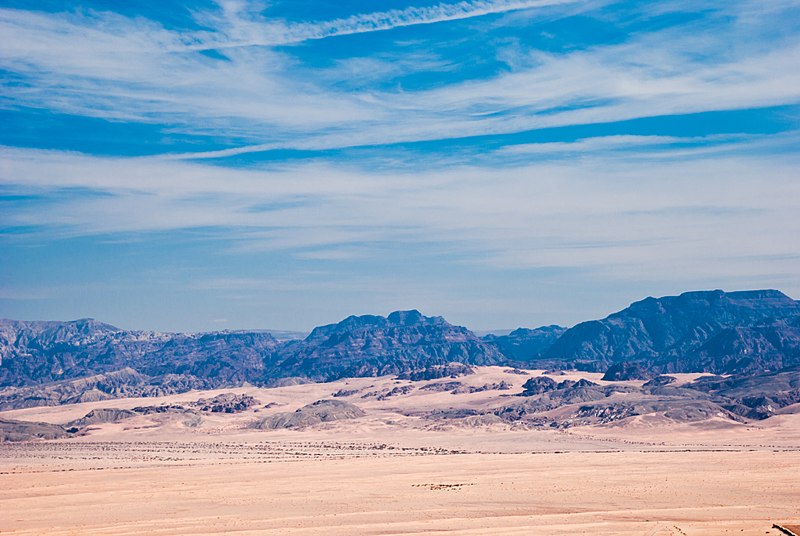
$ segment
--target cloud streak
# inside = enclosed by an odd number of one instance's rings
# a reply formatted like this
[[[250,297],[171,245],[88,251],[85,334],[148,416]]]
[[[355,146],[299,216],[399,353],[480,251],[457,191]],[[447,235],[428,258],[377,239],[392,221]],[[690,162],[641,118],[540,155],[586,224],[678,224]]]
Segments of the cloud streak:
[[[45,214],[36,207],[14,207],[1,218],[4,227],[39,228],[43,233],[71,235],[157,232],[184,229],[218,229],[233,250],[285,251],[302,258],[345,260],[380,251],[382,244],[407,244],[412,248],[435,246],[454,255],[500,269],[569,267],[630,274],[639,270],[666,275],[680,262],[684,276],[738,270],[764,270],[756,259],[766,256],[785,259],[771,262],[772,268],[795,266],[800,252],[793,237],[800,231],[800,186],[796,181],[797,157],[741,156],[735,152],[671,159],[669,149],[635,159],[596,152],[577,160],[570,157],[504,168],[474,167],[415,173],[382,173],[317,164],[292,166],[279,171],[235,170],[193,163],[139,159],[134,167],[119,160],[49,152],[6,149],[2,152],[4,189],[19,193],[43,192],[53,198]],[[105,195],[59,197],[59,192],[85,188]],[[594,146],[619,144],[620,138],[590,141]],[[748,152],[740,142],[738,152]]]
[[[196,135],[221,135],[255,142],[220,150],[198,151],[170,158],[220,158],[279,149],[320,150],[507,134],[551,127],[602,123],[654,116],[752,108],[800,103],[800,75],[794,67],[800,57],[800,39],[795,35],[772,43],[762,35],[778,14],[768,11],[760,19],[751,9],[710,37],[702,34],[703,26],[688,24],[632,37],[624,42],[558,52],[523,51],[512,70],[476,79],[454,79],[440,87],[411,90],[381,87],[377,76],[372,87],[357,89],[337,87],[337,82],[352,77],[351,63],[320,71],[300,65],[290,52],[265,46],[225,48],[223,59],[207,57],[195,49],[213,40],[239,45],[275,24],[230,8],[210,17],[214,29],[189,35],[148,22],[105,13],[63,15],[3,10],[0,14],[0,32],[6,45],[0,53],[0,66],[21,78],[3,88],[6,106],[31,106],[107,119],[162,124],[165,128]],[[499,10],[548,5],[564,17],[576,9],[575,2],[481,2],[453,4],[355,16],[325,23],[310,23],[294,33],[301,37],[385,27]],[[727,46],[743,30],[754,36],[751,48]],[[379,73],[381,64],[394,65],[397,57],[364,57]],[[442,62],[430,56],[415,64],[420,69],[439,70]]]
[[[580,4],[589,4],[589,2],[577,0],[478,0],[453,3],[442,3],[432,6],[417,7],[353,15],[346,18],[308,23],[283,24],[251,16],[247,10],[237,9],[244,6],[232,1],[229,8],[224,10],[224,17],[202,17],[205,22],[212,22],[224,29],[233,38],[223,39],[213,39],[187,48],[191,50],[218,50],[227,48],[247,46],[280,46],[327,38],[383,31],[412,26],[454,21],[521,10]]]

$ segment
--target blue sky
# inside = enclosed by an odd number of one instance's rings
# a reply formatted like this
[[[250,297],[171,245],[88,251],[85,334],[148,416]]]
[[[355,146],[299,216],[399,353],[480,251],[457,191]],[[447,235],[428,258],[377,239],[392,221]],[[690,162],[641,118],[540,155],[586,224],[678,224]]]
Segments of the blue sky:
[[[777,288],[800,298],[800,7],[796,1],[635,2],[544,0],[434,2],[209,1],[183,6],[162,2],[38,2],[0,1],[0,316],[30,319],[67,319],[90,316],[133,329],[196,330],[247,328],[306,329],[354,314],[415,308],[479,330],[575,322],[608,314],[639,298],[705,288]]]

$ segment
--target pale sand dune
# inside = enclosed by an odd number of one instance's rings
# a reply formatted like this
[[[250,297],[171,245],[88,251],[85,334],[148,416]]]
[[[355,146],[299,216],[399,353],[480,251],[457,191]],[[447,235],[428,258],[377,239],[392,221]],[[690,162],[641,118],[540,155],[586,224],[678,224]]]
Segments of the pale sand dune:
[[[362,394],[410,384],[390,378],[359,378],[330,383],[263,389],[248,387],[149,399],[123,400],[1,412],[0,417],[65,423],[95,408],[184,403],[223,392],[249,393],[274,407],[232,415],[205,415],[199,428],[185,427],[181,415],[146,415],[118,423],[97,425],[86,436],[60,441],[0,445],[0,534],[208,535],[213,534],[261,535],[516,534],[668,535],[777,534],[772,522],[800,522],[800,413],[790,413],[747,425],[719,419],[683,425],[648,416],[628,419],[624,425],[579,427],[563,430],[528,430],[505,426],[437,430],[417,414],[419,410],[498,406],[509,402],[528,376],[506,374],[502,368],[488,367],[456,380],[474,387],[502,380],[514,383],[514,390],[456,394],[418,390],[382,400]],[[366,417],[299,430],[256,431],[245,427],[260,417],[296,409],[341,389],[357,389],[360,393],[344,398],[367,411]],[[569,374],[554,379],[587,377],[599,382],[599,375]]]

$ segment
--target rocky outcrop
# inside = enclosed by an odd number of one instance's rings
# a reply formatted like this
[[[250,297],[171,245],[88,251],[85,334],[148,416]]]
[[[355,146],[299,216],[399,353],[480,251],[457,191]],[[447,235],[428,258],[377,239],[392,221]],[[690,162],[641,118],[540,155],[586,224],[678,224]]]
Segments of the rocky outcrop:
[[[443,392],[451,392],[455,390],[467,387],[466,385],[461,382],[457,381],[450,381],[446,382],[434,382],[421,387],[420,386],[420,391]]]
[[[259,429],[298,428],[304,428],[324,423],[357,418],[366,415],[364,411],[352,404],[341,400],[334,400],[324,399],[302,407],[294,412],[279,413],[256,422],[253,427]]]
[[[471,386],[465,385],[457,388],[451,391],[451,394],[470,394],[490,391],[503,390],[509,390],[513,388],[513,385],[503,380],[499,382],[487,383],[480,386]]]
[[[523,391],[519,396],[533,396],[557,389],[557,382],[550,378],[545,376],[531,377],[523,384]]]
[[[800,368],[794,370],[754,375],[743,374],[731,376],[703,376],[685,387],[708,394],[723,407],[733,413],[747,418],[759,420],[767,418],[779,413],[782,408],[794,404],[800,403]]]
[[[242,394],[240,395],[234,393],[223,393],[209,399],[202,398],[190,404],[201,411],[215,413],[239,413],[261,403],[251,395]]]
[[[480,386],[472,386],[456,381],[449,382],[436,382],[420,387],[420,390],[438,392],[448,392],[451,394],[470,394],[489,391],[500,390],[511,390],[513,385],[505,381],[496,382],[484,384]]]
[[[387,389],[372,391],[366,393],[361,396],[361,399],[374,398],[379,401],[382,401],[392,397],[405,395],[413,391],[415,387],[411,385],[405,385],[392,388],[393,389]]]

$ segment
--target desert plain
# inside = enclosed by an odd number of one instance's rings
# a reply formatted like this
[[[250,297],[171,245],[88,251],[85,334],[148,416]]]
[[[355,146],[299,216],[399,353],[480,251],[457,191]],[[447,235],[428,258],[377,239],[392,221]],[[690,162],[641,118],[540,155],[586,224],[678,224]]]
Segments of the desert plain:
[[[502,367],[478,367],[476,373],[458,380],[469,387],[507,381],[509,389],[454,393],[419,388],[435,382],[405,382],[394,377],[362,378],[271,388],[246,387],[149,398],[113,400],[0,412],[1,419],[65,424],[98,409],[187,404],[224,393],[253,396],[259,403],[237,413],[205,413],[194,420],[173,412],[143,414],[117,421],[92,425],[72,438],[0,443],[0,533],[22,535],[304,535],[527,534],[657,535],[782,534],[773,524],[800,524],[800,407],[793,406],[762,422],[737,422],[721,417],[681,423],[661,416],[636,416],[605,424],[581,424],[560,428],[520,426],[472,419],[431,420],[430,411],[491,407],[509,403],[527,379],[543,371],[512,372]],[[293,428],[258,429],[252,423],[331,397],[335,393],[361,408],[363,416]],[[557,378],[586,379],[604,385],[600,374],[578,373]],[[696,379],[696,375],[676,375],[681,382]],[[398,388],[395,396],[379,396]]]

